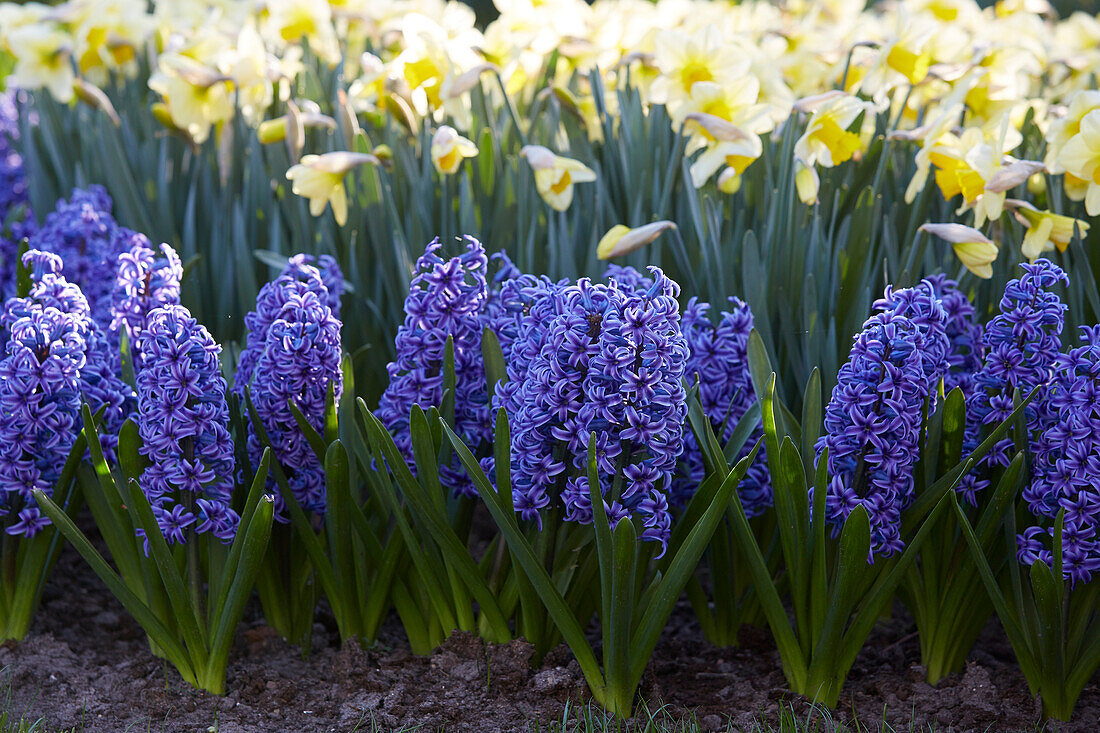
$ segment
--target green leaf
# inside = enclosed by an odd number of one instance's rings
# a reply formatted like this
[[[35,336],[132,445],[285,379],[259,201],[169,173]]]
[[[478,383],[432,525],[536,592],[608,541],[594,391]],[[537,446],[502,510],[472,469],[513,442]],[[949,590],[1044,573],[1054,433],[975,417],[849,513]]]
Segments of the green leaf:
[[[691,523],[690,534],[674,552],[674,556],[662,576],[654,581],[655,590],[631,639],[631,661],[630,679],[633,686],[637,685],[672,611],[684,587],[692,576],[701,557],[731,502],[736,499],[736,488],[755,460],[761,444],[759,440],[751,451],[728,473],[704,510],[700,519]],[[763,563],[763,557],[751,559]]]
[[[498,384],[507,381],[507,376],[504,355],[496,334],[490,328],[484,327],[482,337],[482,353],[485,369],[488,394],[490,405]]]
[[[204,626],[206,621],[198,615],[198,609],[194,608],[188,593],[187,586],[153,513],[149,501],[136,481],[131,480],[128,484],[129,491],[127,504],[135,525],[143,530],[160,577],[172,608],[175,619],[180,626],[186,646],[197,670],[205,666],[209,652]]]
[[[207,666],[207,677],[211,690],[220,695],[224,688],[224,676],[229,653],[236,630],[239,625],[256,580],[269,541],[274,509],[273,497],[265,494],[255,507],[246,527],[243,522],[239,531],[244,533],[239,562],[229,588],[224,607],[210,643],[211,653]]]
[[[588,683],[593,690],[605,690],[605,681],[595,656],[580,623],[568,606],[545,569],[535,556],[533,549],[520,530],[514,514],[506,512],[499,497],[471,452],[449,426],[444,424],[444,430],[461,462],[471,478],[523,571],[535,589],[566,643],[574,655]],[[504,445],[510,445],[509,436],[504,434]]]
[[[34,489],[33,495],[41,509],[58,529],[64,535],[142,628],[157,644],[185,679],[192,682],[196,679],[195,670],[190,656],[177,639],[161,622],[152,611],[121,579],[61,508],[57,505],[39,489]]]

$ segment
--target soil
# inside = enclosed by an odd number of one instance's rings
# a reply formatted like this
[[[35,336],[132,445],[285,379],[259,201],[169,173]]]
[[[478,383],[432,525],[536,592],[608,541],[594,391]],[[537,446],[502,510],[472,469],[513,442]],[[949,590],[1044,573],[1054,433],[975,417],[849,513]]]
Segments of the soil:
[[[532,648],[522,641],[492,646],[466,634],[456,634],[429,657],[412,656],[395,619],[388,621],[378,642],[367,650],[354,643],[341,648],[323,608],[314,632],[314,648],[308,658],[276,636],[252,607],[239,634],[229,663],[225,698],[195,690],[150,653],[143,632],[71,549],[67,547],[44,591],[42,607],[26,640],[0,646],[0,683],[8,684],[9,710],[32,721],[45,718],[46,730],[69,728],[86,731],[218,731],[225,733],[261,731],[365,731],[410,728],[426,731],[486,731],[542,730],[588,698],[582,675],[564,646],[552,652],[538,668],[531,666]],[[963,671],[932,687],[924,682],[912,623],[900,612],[878,626],[854,666],[838,708],[823,721],[822,730],[847,728],[853,719],[876,730],[881,720],[900,730],[1001,731],[1038,729],[1039,709],[1015,665],[1010,647],[996,623],[989,624]],[[688,609],[676,611],[643,679],[642,697],[676,721],[694,716],[704,731],[749,728],[758,720],[777,724],[782,709],[804,720],[814,711],[786,690],[777,652],[765,631],[745,628],[739,648],[716,648],[704,640]],[[1100,680],[1094,678],[1079,700],[1073,722],[1060,728],[1068,733],[1100,729]]]

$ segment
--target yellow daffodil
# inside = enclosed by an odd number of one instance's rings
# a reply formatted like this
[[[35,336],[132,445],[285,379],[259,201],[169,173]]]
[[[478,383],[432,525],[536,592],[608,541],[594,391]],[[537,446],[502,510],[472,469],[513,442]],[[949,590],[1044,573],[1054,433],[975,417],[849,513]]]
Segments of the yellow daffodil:
[[[699,82],[710,82],[724,86],[735,81],[748,71],[749,61],[734,44],[727,41],[717,26],[709,25],[691,34],[673,30],[659,31],[656,37],[655,62],[661,74],[653,83],[650,91],[654,101],[665,103],[671,112],[676,113],[680,106],[688,102],[694,85]]]
[[[601,261],[628,254],[654,241],[665,231],[677,227],[672,221],[662,220],[634,228],[623,225],[615,225],[601,238],[597,248],[597,256]]]
[[[1085,187],[1084,199],[1089,216],[1100,215],[1100,109],[1089,112],[1082,118],[1079,132],[1066,143],[1057,159],[1067,173],[1079,179]]]
[[[872,104],[850,95],[838,93],[823,95],[821,99],[803,100],[803,108],[812,108],[813,112],[804,133],[795,144],[794,151],[796,162],[796,184],[800,199],[808,205],[816,202],[820,181],[815,166],[833,167],[850,159],[863,146],[859,134],[847,130],[860,114],[873,110]]]
[[[187,57],[179,55],[162,55],[160,61],[158,71],[149,78],[149,87],[164,98],[164,104],[174,126],[188,133],[195,143],[200,144],[206,140],[212,126],[231,118],[234,110],[230,92],[231,80],[214,69],[202,65]]]
[[[952,244],[955,254],[966,268],[975,275],[984,279],[990,279],[992,275],[992,263],[996,260],[999,250],[998,245],[976,229],[964,225],[952,223],[928,223],[921,226],[919,230],[941,238]]]
[[[579,161],[570,158],[559,156],[543,146],[528,145],[521,148],[520,155],[526,159],[533,170],[537,189],[544,201],[555,211],[565,211],[570,206],[573,196],[574,184],[596,181],[596,173]]]
[[[292,182],[292,189],[295,194],[309,199],[312,216],[321,216],[327,205],[331,204],[336,221],[342,226],[347,221],[347,199],[343,181],[347,173],[356,167],[366,164],[379,164],[379,159],[373,155],[343,151],[314,155],[307,155],[302,158],[300,163],[291,167],[286,174],[286,178]]]
[[[267,0],[266,27],[269,35],[276,37],[286,44],[294,44],[307,39],[311,51],[327,62],[333,65],[340,61],[340,50],[333,23],[332,12],[328,0]]]
[[[1010,199],[1005,202],[1013,211],[1018,221],[1028,227],[1022,246],[1022,252],[1029,260],[1033,261],[1040,256],[1042,252],[1052,251],[1056,248],[1061,252],[1065,251],[1075,235],[1075,227],[1079,232],[1081,237],[1085,237],[1090,225],[1086,222],[1075,218],[1039,210],[1029,203],[1024,201]]]
[[[475,157],[478,153],[476,145],[470,140],[459,135],[453,127],[443,125],[438,128],[432,139],[430,152],[432,161],[437,170],[443,174],[453,174],[457,172],[463,159]]]
[[[67,34],[47,23],[35,23],[16,28],[7,35],[7,45],[15,59],[15,66],[5,82],[12,87],[28,89],[47,88],[57,101],[66,102],[72,99],[74,75],[71,60],[71,39]]]

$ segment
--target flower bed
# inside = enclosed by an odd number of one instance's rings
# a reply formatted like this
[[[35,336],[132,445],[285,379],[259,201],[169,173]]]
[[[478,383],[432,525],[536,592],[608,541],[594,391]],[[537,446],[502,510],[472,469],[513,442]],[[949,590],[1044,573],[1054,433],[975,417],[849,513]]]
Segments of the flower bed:
[[[199,690],[233,695],[227,669],[253,598],[274,635],[309,650],[320,613],[341,646],[376,645],[396,618],[413,655],[431,655],[454,635],[494,646],[527,642],[535,668],[567,648],[594,704],[623,719],[633,714],[671,616],[690,608],[706,641],[735,647],[745,627],[767,628],[788,692],[834,709],[882,621],[899,603],[914,621],[925,682],[951,686],[991,619],[998,618],[1041,717],[1069,721],[1100,665],[1100,542],[1098,526],[1100,303],[1089,231],[1100,204],[1100,94],[1095,87],[1097,19],[1026,3],[910,2],[893,5],[571,2],[501,5],[501,18],[480,30],[464,5],[297,2],[178,4],[75,0],[57,7],[0,5],[0,52],[10,71],[0,112],[2,355],[0,360],[1,624],[6,639],[25,638],[63,544],[71,545],[144,631],[149,651]]]

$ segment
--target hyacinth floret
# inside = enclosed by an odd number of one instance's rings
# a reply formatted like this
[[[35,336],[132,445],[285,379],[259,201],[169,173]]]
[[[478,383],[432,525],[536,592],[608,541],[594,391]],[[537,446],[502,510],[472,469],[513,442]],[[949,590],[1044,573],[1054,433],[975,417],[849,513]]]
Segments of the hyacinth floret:
[[[93,318],[105,328],[110,324],[111,292],[115,283],[118,254],[130,250],[136,241],[148,242],[143,236],[118,225],[111,214],[112,202],[103,186],[93,185],[85,189],[74,189],[69,201],[59,200],[54,211],[48,214],[42,226],[30,239],[31,248],[52,252],[62,257],[65,265],[64,275],[68,281],[80,287],[88,301]]]
[[[641,539],[667,544],[671,520],[667,498],[671,477],[683,446],[683,426],[686,410],[683,376],[689,352],[679,323],[678,287],[657,268],[651,268],[653,285],[644,293],[620,286],[616,279],[605,285],[582,279],[571,285],[530,281],[518,340],[512,344],[508,383],[499,386],[493,404],[508,409],[512,425],[513,500],[522,518],[541,522],[540,512],[559,497],[566,521],[591,523],[593,488],[598,488],[611,524],[633,515],[642,521]],[[590,439],[594,442],[600,487],[590,487],[586,474]]]
[[[341,299],[345,289],[343,274],[336,259],[329,255],[321,255],[317,257],[310,254],[300,253],[289,258],[287,264],[279,275],[288,275],[304,281],[310,281],[313,277],[313,273],[306,268],[314,268],[320,276],[327,293],[326,304],[330,309],[334,318],[340,319]]]
[[[322,297],[302,286],[297,292],[289,292],[286,302],[268,329],[263,353],[259,357],[250,387],[253,406],[266,431],[276,458],[284,468],[291,491],[301,508],[308,513],[324,514],[326,501],[324,469],[296,421],[290,405],[294,404],[317,432],[323,432],[328,391],[332,389],[336,400],[339,400],[342,385],[340,324]],[[259,464],[264,448],[250,420],[247,448],[253,465]],[[275,493],[276,517],[281,521],[288,521],[281,495]],[[290,274],[280,277],[294,279]]]
[[[23,263],[30,273],[33,285],[26,299],[10,299],[5,314],[0,320],[7,332],[14,320],[29,310],[37,308],[54,308],[74,318],[84,339],[86,360],[80,372],[80,391],[82,400],[88,404],[94,414],[102,410],[100,439],[107,461],[114,461],[119,429],[127,416],[133,410],[134,392],[119,376],[117,350],[112,348],[105,333],[91,317],[88,303],[80,288],[63,277],[63,260],[55,254],[36,250],[30,250],[23,255]]]
[[[987,326],[982,340],[985,360],[981,370],[975,375],[973,392],[967,399],[968,438],[963,449],[970,449],[976,445],[981,433],[1004,421],[1013,411],[1016,397],[1024,398],[1037,388],[1041,391],[1024,410],[1025,418],[1032,441],[1031,449],[1034,455],[1046,452],[1045,433],[1054,418],[1045,395],[1059,354],[1066,306],[1051,288],[1059,284],[1068,284],[1068,279],[1063,270],[1048,260],[1040,259],[1033,263],[1021,263],[1024,274],[1008,283],[999,304],[1000,312]],[[1014,445],[1013,437],[1006,437],[997,442],[976,471],[984,474],[989,466],[1006,466],[1010,463]],[[971,492],[967,499],[975,501]]]
[[[250,384],[255,370],[266,347],[268,331],[291,297],[306,291],[315,293],[323,302],[328,302],[329,294],[319,270],[311,265],[300,262],[296,266],[263,286],[257,297],[255,310],[247,313],[244,320],[247,331],[245,348],[240,352],[232,391],[244,402],[245,388]]]
[[[136,344],[144,363],[137,377],[137,426],[143,443],[141,451],[152,464],[144,471],[140,483],[168,543],[186,542],[188,531],[207,532],[227,543],[235,534],[239,517],[229,506],[232,490],[233,444],[227,428],[229,420],[225,383],[219,364],[220,347],[184,306],[170,305],[151,311]]]
[[[444,357],[448,338],[452,339],[455,377],[453,429],[475,451],[483,441],[491,440],[491,417],[482,351],[483,321],[489,298],[487,278],[488,259],[481,243],[472,237],[465,236],[466,251],[448,260],[439,255],[442,245],[438,238],[430,243],[420,258],[404,305],[405,317],[395,339],[395,359],[387,365],[389,383],[379,402],[377,416],[394,436],[397,445],[409,461],[412,457],[409,419],[412,406],[417,405],[424,409],[441,406],[444,386]],[[455,459],[454,465],[441,467],[441,476],[457,495],[475,496],[476,490]]]
[[[826,518],[836,532],[855,508],[863,505],[871,522],[871,557],[892,555],[904,547],[900,534],[901,513],[913,499],[913,469],[919,456],[920,432],[926,405],[942,375],[946,360],[945,313],[926,282],[916,288],[898,291],[888,290],[885,298],[875,304],[880,312],[870,317],[856,337],[847,362],[838,370],[837,383],[825,411],[825,434],[816,444],[818,455],[828,447],[828,482],[826,490]]]
[[[78,315],[29,298],[11,298],[5,308],[3,325],[8,337],[3,358],[0,364],[0,514],[18,519],[6,528],[7,534],[32,536],[48,524],[48,519],[41,515],[30,493],[35,489],[51,492],[80,429],[81,374],[86,362],[86,326]]]
[[[693,297],[683,311],[681,327],[690,353],[686,368],[686,376],[689,385],[697,384],[700,403],[718,439],[723,445],[730,440],[739,421],[756,401],[748,363],[748,341],[754,322],[749,305],[735,296],[728,299],[730,308],[721,312],[717,326],[712,322],[708,314],[712,306]],[[675,505],[687,502],[704,478],[704,465],[701,451],[693,431],[685,429],[683,454],[679,472],[672,485],[671,499]],[[772,503],[770,479],[766,466],[766,456],[761,452],[738,486],[738,494],[748,516],[759,514]],[[758,426],[751,433],[738,459],[749,452],[762,433],[762,427]]]
[[[116,338],[124,331],[131,346],[136,342],[143,328],[149,313],[156,308],[180,304],[181,281],[183,274],[182,262],[172,247],[166,244],[159,245],[161,257],[157,258],[157,253],[142,236],[129,250],[118,255],[118,266],[114,289],[111,293],[111,311],[110,331]],[[140,363],[134,362],[135,371],[140,368]]]
[[[1053,380],[1050,385],[1047,400],[1050,418],[1034,457],[1031,483],[1022,494],[1032,512],[1043,525],[1028,527],[1018,538],[1018,560],[1027,565],[1039,560],[1051,566],[1053,558],[1051,543],[1056,518],[1063,511],[1062,558],[1064,577],[1072,583],[1087,583],[1100,568],[1100,326],[1081,327],[1082,345],[1056,357]]]

